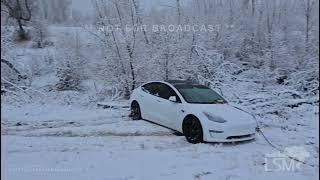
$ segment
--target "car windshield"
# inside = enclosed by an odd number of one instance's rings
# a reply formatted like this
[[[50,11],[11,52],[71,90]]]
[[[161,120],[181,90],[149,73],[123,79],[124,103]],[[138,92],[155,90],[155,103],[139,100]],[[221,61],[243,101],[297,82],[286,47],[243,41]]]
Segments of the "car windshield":
[[[226,100],[217,93],[211,89],[205,86],[201,85],[175,85],[175,86],[179,92],[180,92],[183,97],[188,103],[207,104],[220,104],[227,103]]]

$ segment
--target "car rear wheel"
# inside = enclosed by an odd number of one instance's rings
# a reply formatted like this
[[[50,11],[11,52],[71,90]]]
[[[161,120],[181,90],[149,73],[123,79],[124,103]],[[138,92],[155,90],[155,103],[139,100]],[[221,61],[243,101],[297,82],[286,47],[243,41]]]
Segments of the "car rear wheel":
[[[200,122],[196,117],[192,116],[191,116],[184,121],[183,126],[183,132],[188,142],[195,144],[203,142],[203,133],[202,126]]]
[[[134,101],[131,105],[131,114],[132,120],[138,120],[142,119],[141,114],[141,112],[139,104],[135,101],[135,103]]]

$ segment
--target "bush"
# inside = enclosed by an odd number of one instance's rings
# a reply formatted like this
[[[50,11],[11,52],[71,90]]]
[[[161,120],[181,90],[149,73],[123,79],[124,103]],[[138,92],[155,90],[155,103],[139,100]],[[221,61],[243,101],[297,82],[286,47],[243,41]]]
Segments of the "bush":
[[[51,42],[47,39],[48,33],[47,28],[47,24],[45,22],[39,21],[33,21],[32,26],[33,27],[31,31],[32,40],[33,42],[32,47],[35,48],[44,48],[44,47],[53,45],[53,42]]]
[[[78,75],[75,72],[70,66],[71,65],[67,65],[67,66],[63,68],[59,68],[57,72],[57,77],[59,78],[59,82],[56,85],[56,89],[59,91],[75,90],[79,90],[82,89],[78,86],[80,86],[80,79]]]
[[[13,40],[17,42],[28,41],[31,39],[30,32],[29,30],[25,29],[22,31],[18,29],[15,29],[14,33],[13,34]]]

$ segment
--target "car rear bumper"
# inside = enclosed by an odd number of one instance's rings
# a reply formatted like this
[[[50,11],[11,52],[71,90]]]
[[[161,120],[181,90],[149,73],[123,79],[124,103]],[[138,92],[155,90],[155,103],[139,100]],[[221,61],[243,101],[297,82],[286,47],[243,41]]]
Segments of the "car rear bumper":
[[[255,138],[255,126],[251,124],[244,124],[242,125],[235,125],[227,127],[222,128],[224,127],[217,128],[216,126],[212,126],[205,129],[204,130],[204,141],[209,142],[231,142],[244,141],[251,140]]]

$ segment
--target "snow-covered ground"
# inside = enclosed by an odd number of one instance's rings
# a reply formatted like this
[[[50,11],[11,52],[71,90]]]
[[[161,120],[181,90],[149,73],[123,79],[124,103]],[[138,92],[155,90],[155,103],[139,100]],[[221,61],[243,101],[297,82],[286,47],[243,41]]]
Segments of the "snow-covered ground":
[[[28,104],[21,107],[7,105],[2,107],[1,127],[2,151],[2,178],[10,180],[31,179],[35,180],[39,179],[75,179],[138,180],[161,179],[210,180],[214,179],[223,180],[243,179],[248,180],[267,179],[290,179],[303,180],[318,179],[318,167],[312,167],[298,163],[297,168],[287,170],[267,170],[265,155],[276,152],[259,134],[254,141],[239,143],[217,144],[213,143],[189,144],[184,137],[162,127],[142,120],[133,121],[128,117],[129,109],[113,109],[85,108],[81,106],[61,106]],[[305,148],[309,154],[305,161],[309,164],[314,164],[318,166],[319,150],[317,130],[319,126],[318,110],[316,106],[306,104],[294,109],[290,122],[301,122],[294,126],[287,123],[280,123],[278,127],[272,120],[265,124],[263,129],[266,135],[272,142],[282,148],[295,147]]]

